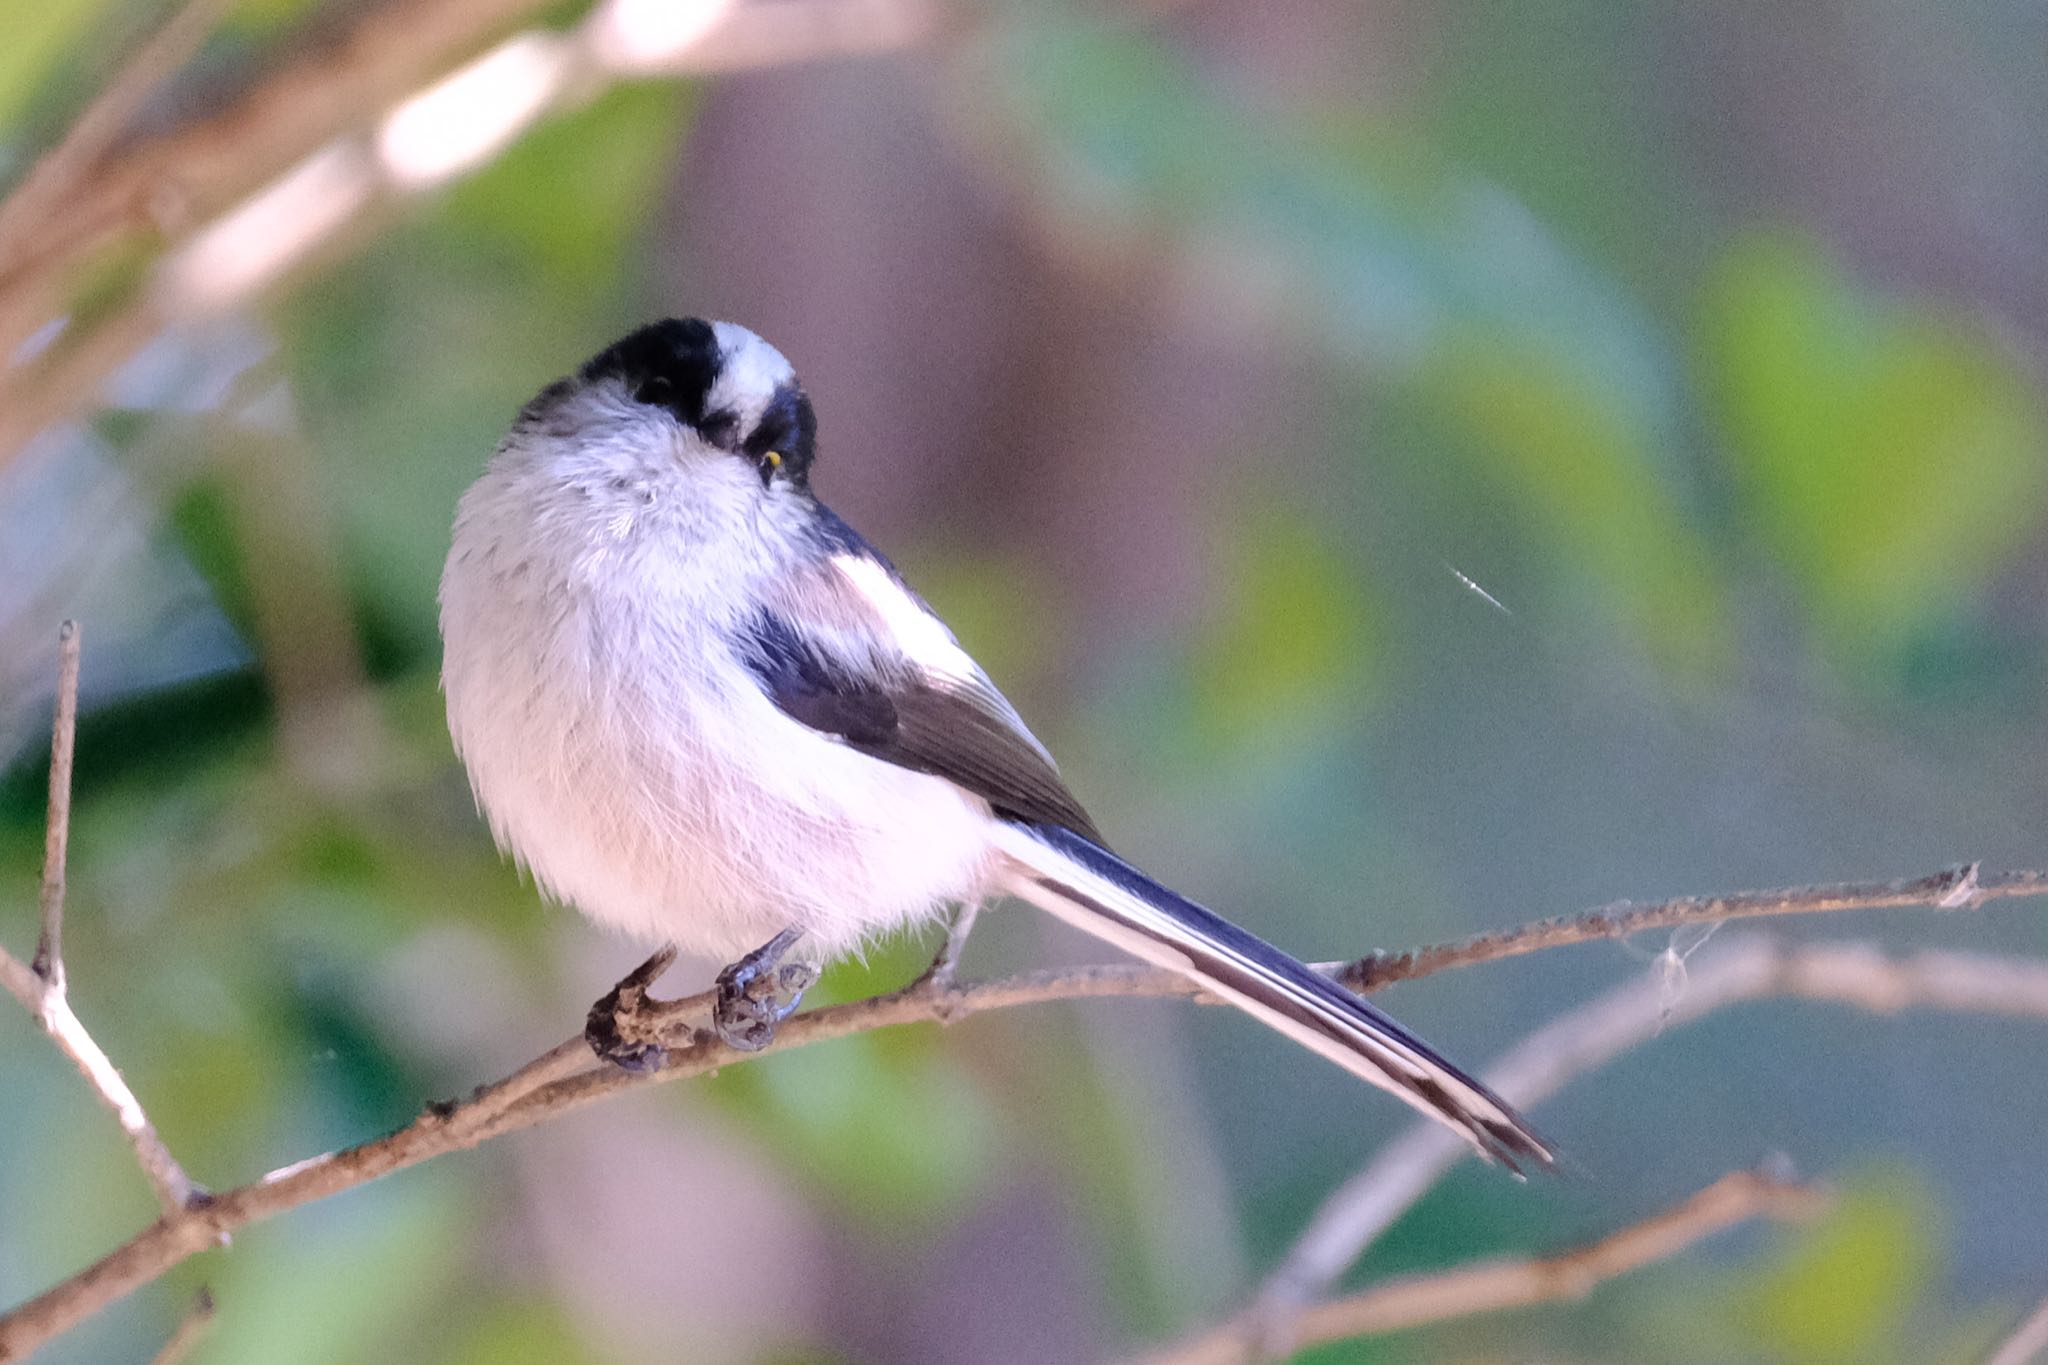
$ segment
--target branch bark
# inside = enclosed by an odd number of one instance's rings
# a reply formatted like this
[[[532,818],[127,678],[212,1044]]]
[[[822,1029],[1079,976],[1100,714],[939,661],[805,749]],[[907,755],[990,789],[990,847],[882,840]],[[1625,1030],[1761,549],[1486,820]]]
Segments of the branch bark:
[[[1373,953],[1345,965],[1335,974],[1346,986],[1360,991],[1429,974],[1447,967],[1497,961],[1538,951],[1593,941],[1622,939],[1643,932],[1753,918],[1927,906],[1948,910],[1973,910],[1997,899],[2048,894],[2048,871],[1985,873],[1973,862],[1917,878],[1819,885],[1706,897],[1684,897],[1653,903],[1619,901],[1571,916],[1553,918],[1451,942],[1393,954]]]
[[[49,766],[45,849],[39,901],[40,921],[38,941],[31,967],[50,989],[61,993],[66,985],[62,952],[62,924],[66,886],[72,779],[74,764],[81,639],[77,623],[68,619],[59,627],[59,671],[54,710],[51,759]]]

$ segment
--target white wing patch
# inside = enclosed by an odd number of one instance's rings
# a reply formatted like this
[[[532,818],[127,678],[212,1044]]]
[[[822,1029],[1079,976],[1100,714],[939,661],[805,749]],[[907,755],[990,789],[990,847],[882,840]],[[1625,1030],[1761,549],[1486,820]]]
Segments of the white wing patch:
[[[881,561],[862,555],[843,553],[832,555],[829,564],[873,614],[886,640],[909,662],[956,685],[963,692],[971,693],[986,710],[999,717],[1057,771],[1050,754],[1032,733],[1011,704],[937,616],[921,603]]]

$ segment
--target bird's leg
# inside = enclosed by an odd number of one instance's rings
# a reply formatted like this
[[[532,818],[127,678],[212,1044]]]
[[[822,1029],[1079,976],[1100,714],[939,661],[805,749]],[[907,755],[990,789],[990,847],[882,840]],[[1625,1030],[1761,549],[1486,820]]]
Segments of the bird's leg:
[[[586,1020],[585,1038],[598,1058],[631,1073],[657,1071],[667,1058],[665,1049],[638,1025],[637,1017],[647,1000],[647,988],[673,962],[678,952],[675,945],[666,945],[620,981],[591,1007]]]
[[[962,952],[978,916],[981,904],[978,900],[966,900],[956,906],[942,944],[931,963],[907,989],[945,992],[952,990]]]
[[[777,1025],[797,1010],[804,993],[818,978],[819,968],[807,962],[782,963],[783,954],[800,939],[802,931],[791,927],[725,968],[716,979],[713,1024],[718,1037],[729,1046],[742,1051],[760,1051],[774,1039]]]

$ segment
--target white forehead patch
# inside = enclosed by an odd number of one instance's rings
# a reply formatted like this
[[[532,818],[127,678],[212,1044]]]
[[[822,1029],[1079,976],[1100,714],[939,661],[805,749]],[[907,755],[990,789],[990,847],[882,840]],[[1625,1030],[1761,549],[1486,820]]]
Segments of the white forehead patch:
[[[785,357],[774,347],[744,326],[722,321],[711,324],[722,359],[721,370],[707,397],[705,411],[731,410],[739,417],[742,431],[752,429],[778,387],[794,381],[794,370]]]

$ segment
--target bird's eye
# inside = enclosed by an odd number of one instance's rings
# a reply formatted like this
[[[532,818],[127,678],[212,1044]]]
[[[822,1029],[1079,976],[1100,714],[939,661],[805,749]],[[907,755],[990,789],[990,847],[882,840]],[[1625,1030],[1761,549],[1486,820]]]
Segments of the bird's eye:
[[[765,487],[771,485],[775,474],[782,466],[784,457],[778,450],[770,449],[758,456],[758,467]]]
[[[665,405],[673,390],[673,382],[665,375],[657,373],[649,376],[643,380],[635,392],[634,396],[637,402],[658,406]]]

